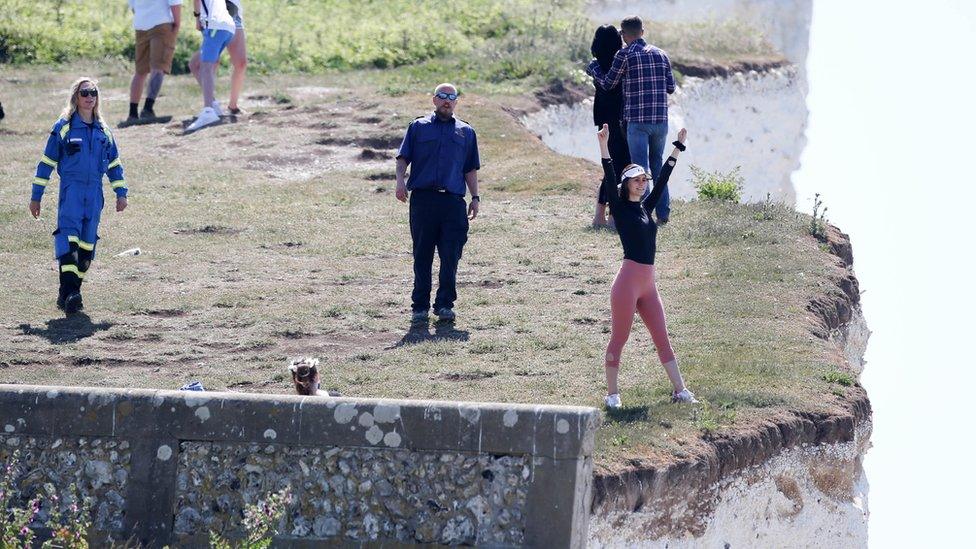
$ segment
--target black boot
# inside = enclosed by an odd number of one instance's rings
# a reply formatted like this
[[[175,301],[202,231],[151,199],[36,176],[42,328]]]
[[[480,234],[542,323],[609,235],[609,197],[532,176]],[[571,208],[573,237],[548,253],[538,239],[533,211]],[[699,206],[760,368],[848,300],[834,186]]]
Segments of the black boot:
[[[64,310],[67,315],[72,315],[82,310],[83,308],[81,293],[76,291],[68,295],[65,300]]]

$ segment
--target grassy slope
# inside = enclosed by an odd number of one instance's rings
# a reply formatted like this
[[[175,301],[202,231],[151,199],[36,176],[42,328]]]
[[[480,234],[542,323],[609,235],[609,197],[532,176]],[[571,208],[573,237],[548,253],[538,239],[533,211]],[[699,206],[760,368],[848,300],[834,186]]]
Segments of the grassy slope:
[[[459,112],[478,129],[484,164],[484,213],[473,225],[460,272],[459,320],[453,328],[408,329],[410,258],[406,208],[391,196],[392,160],[362,161],[358,156],[367,138],[393,143],[406,123],[429,108],[426,95],[387,97],[377,91],[376,74],[255,77],[248,83],[248,95],[290,96],[293,105],[244,104],[259,112],[244,122],[181,138],[176,127],[144,126],[117,131],[132,192],[130,210],[121,215],[105,211],[100,252],[85,288],[90,320],[64,321],[52,305],[57,283],[49,253],[57,190],[49,190],[42,221],[30,220],[25,207],[34,166],[71,76],[92,67],[73,67],[58,73],[5,67],[0,90],[9,117],[0,126],[0,219],[6,236],[0,242],[0,382],[173,388],[197,378],[208,388],[289,393],[284,366],[287,357],[302,354],[322,357],[326,383],[346,395],[599,405],[604,391],[602,357],[609,330],[608,292],[621,256],[616,234],[587,229],[597,167],[555,155],[516,123],[504,107],[525,105],[517,96],[469,94]],[[827,286],[835,264],[805,232],[805,220],[787,209],[776,209],[773,221],[756,221],[754,207],[696,202],[676,204],[672,223],[660,233],[659,275],[673,339],[689,384],[709,404],[697,407],[668,405],[668,385],[645,331],[636,326],[622,361],[621,381],[628,409],[608,419],[599,436],[600,463],[607,465],[632,457],[682,455],[705,429],[739,424],[783,408],[820,410],[847,389],[821,380],[839,362],[828,344],[811,336],[807,301]],[[168,79],[158,111],[188,114],[197,109],[197,88],[187,76]],[[125,115],[127,76],[122,68],[102,66],[106,110],[113,123]],[[114,257],[131,246],[146,252],[138,257]]]

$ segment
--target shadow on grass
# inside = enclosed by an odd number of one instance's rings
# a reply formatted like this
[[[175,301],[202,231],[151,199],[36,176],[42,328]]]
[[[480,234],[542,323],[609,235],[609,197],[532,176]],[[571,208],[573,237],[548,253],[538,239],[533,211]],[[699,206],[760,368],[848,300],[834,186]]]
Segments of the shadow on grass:
[[[66,317],[57,318],[47,321],[45,328],[39,328],[26,323],[20,324],[20,328],[25,335],[38,336],[48,340],[51,344],[61,344],[74,342],[91,336],[100,331],[108,330],[114,324],[106,322],[93,323],[88,315],[84,313],[79,313]]]
[[[387,349],[388,350],[410,345],[434,341],[468,341],[470,335],[467,330],[459,330],[455,328],[453,322],[446,322],[442,321],[436,322],[432,325],[428,322],[412,322],[401,340]]]
[[[625,423],[642,422],[647,421],[649,414],[649,410],[647,406],[627,406],[616,409],[606,409],[606,417],[608,422]]]

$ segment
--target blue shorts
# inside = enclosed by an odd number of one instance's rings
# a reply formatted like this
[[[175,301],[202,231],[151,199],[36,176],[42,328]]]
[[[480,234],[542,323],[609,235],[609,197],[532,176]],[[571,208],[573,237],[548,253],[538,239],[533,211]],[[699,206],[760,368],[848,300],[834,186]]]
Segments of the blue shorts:
[[[222,52],[233,38],[234,33],[226,30],[206,29],[202,30],[203,38],[201,49],[201,62],[215,63],[218,62]]]

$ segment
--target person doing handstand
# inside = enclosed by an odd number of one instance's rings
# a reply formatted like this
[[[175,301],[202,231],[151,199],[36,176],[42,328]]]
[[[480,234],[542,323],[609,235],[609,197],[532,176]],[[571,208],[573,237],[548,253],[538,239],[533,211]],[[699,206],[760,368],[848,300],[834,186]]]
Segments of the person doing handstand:
[[[655,284],[655,260],[657,227],[650,216],[665,189],[678,156],[685,148],[686,129],[681,129],[674,144],[675,148],[665,163],[651,192],[643,199],[649,179],[643,167],[632,163],[625,168],[618,184],[608,145],[610,131],[605,123],[597,134],[601,152],[604,175],[602,183],[624,252],[624,259],[611,290],[611,335],[605,355],[605,366],[608,391],[604,404],[609,408],[618,408],[622,406],[618,385],[619,362],[623,348],[630,335],[635,312],[639,314],[651,335],[660,360],[673,386],[672,402],[697,402],[694,395],[684,384],[667,331],[663,306]]]

